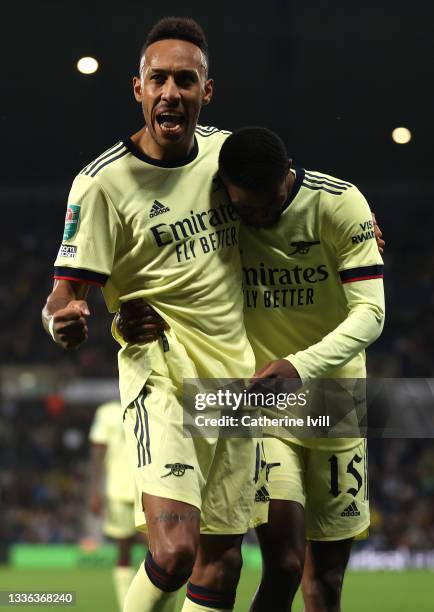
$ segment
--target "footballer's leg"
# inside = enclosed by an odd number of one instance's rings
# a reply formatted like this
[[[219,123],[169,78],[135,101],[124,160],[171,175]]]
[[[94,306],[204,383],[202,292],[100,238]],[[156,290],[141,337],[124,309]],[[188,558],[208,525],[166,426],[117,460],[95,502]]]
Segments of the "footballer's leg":
[[[327,450],[311,449],[306,472],[306,533],[308,541],[305,568],[302,581],[302,587],[306,612],[339,612],[343,581],[351,550],[353,540],[366,537],[370,519],[369,514],[367,459],[366,439],[355,440],[355,446],[345,450]]]
[[[136,526],[147,531],[149,540],[149,551],[132,582],[125,601],[124,612],[168,612],[173,610],[176,604],[176,593],[187,581],[192,571],[199,543],[201,497],[201,484],[206,478],[197,457],[196,441],[183,435],[182,420],[182,410],[178,398],[179,394],[170,377],[153,371],[149,376],[141,393],[135,401],[124,410],[124,427],[130,460],[134,468],[136,484]]]
[[[236,591],[242,567],[242,561],[241,546],[244,534],[216,535],[202,534],[195,565],[187,587],[187,597],[181,611],[185,612],[214,611],[232,610],[234,606]]]
[[[126,595],[127,592],[135,573],[131,560],[131,552],[132,546],[135,540],[134,536],[130,537],[123,537],[116,540],[118,552],[118,556],[117,563],[113,570],[113,580],[120,610],[122,610]]]
[[[255,506],[251,523],[256,529],[261,549],[263,564],[263,572],[261,582],[252,604],[251,612],[265,612],[271,609],[283,612],[290,610],[294,596],[300,584],[303,570],[306,541],[305,536],[305,483],[306,449],[289,441],[275,438],[264,438],[263,447],[265,459],[265,477],[259,481],[255,500]]]
[[[143,499],[149,542],[149,548],[152,553],[153,562],[170,575],[189,576],[193,568],[199,542],[200,512],[198,508],[183,502],[158,497],[143,493]]]
[[[177,591],[186,583],[192,572],[199,543],[200,513],[199,509],[189,504],[169,499],[143,494],[143,503],[145,512],[149,543],[149,550],[144,563],[140,567],[130,587],[125,601],[124,612],[172,612],[176,604]]]
[[[126,566],[130,565],[131,559],[131,552],[132,546],[135,540],[134,536],[127,538],[120,538],[117,540],[118,556],[118,566]]]
[[[305,612],[340,612],[340,605],[343,581],[352,546],[353,538],[345,540],[332,542],[308,542],[306,550],[306,559],[302,582],[302,588],[305,605]]]
[[[256,455],[256,442],[251,439],[222,438],[217,441],[212,467],[209,472],[203,496],[200,543],[195,566],[187,588],[187,597],[184,604],[183,612],[215,611],[213,612],[232,610],[235,602],[236,592],[242,565],[241,545],[244,535],[248,528],[253,506],[255,493]]]
[[[128,588],[135,574],[135,570],[132,566],[131,557],[131,549],[136,537],[136,531],[134,521],[134,504],[132,500],[127,501],[116,497],[110,497],[106,498],[105,517],[103,527],[103,531],[106,535],[115,540],[117,544],[118,556],[116,565],[113,569],[113,580],[119,607],[122,610]]]
[[[297,502],[282,500],[271,500],[269,504],[268,522],[256,528],[261,551],[263,566],[261,582],[252,604],[251,612],[267,612],[271,610],[275,612],[286,612],[291,609],[292,602],[301,580],[303,569],[306,542],[305,537],[304,507]]]

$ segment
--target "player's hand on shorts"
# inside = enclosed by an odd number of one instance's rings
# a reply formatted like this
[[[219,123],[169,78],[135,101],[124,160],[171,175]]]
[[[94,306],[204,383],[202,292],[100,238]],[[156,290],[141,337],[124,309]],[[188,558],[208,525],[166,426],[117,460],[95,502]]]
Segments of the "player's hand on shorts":
[[[372,212],[373,227],[375,236],[380,254],[383,254],[385,245],[385,241],[382,238],[383,234],[378,224],[374,213]]]
[[[253,382],[257,379],[268,378],[275,378],[277,377],[282,378],[295,379],[299,379],[300,377],[296,369],[288,360],[284,359],[280,359],[278,360],[274,360],[270,362],[264,366],[253,375]]]
[[[280,393],[294,393],[302,384],[298,373],[295,367],[288,361],[284,359],[280,359],[271,361],[255,373],[250,381],[251,385],[249,389],[249,393],[262,393],[278,395]]]
[[[91,512],[96,515],[101,515],[103,507],[103,499],[100,493],[98,492],[92,492],[90,498],[89,503],[89,507]]]
[[[141,298],[129,301],[121,304],[121,307],[116,319],[116,325],[122,337],[129,343],[148,343],[158,339],[161,333],[168,330],[169,326],[159,314]]]
[[[87,317],[91,314],[85,300],[71,300],[65,308],[60,309],[55,312],[53,316],[53,326],[54,338],[57,344],[68,350],[77,348],[87,339],[88,335]]]

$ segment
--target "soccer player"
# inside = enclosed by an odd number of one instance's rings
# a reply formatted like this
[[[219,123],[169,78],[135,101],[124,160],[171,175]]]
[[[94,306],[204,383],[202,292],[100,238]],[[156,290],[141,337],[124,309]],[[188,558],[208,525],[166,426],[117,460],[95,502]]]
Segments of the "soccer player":
[[[122,424],[122,410],[120,402],[112,401],[99,406],[96,410],[89,434],[91,445],[91,485],[89,503],[91,511],[98,516],[104,512],[103,531],[107,536],[116,540],[118,548],[118,555],[117,564],[113,572],[114,585],[120,609],[122,609],[126,594],[135,572],[131,564],[131,550],[136,534],[134,515],[135,485],[132,471],[129,466],[125,436]]]
[[[292,168],[283,143],[277,135],[262,128],[246,128],[235,133],[224,142],[220,156],[220,175],[226,185],[233,205],[243,220],[240,236],[245,300],[244,321],[255,353],[258,378],[277,376],[307,380],[318,377],[339,378],[361,378],[366,375],[364,350],[381,332],[384,315],[381,255],[384,241],[364,197],[354,185],[321,173]],[[353,539],[366,531],[369,524],[366,442],[359,438],[326,438],[298,439],[264,439],[267,464],[265,490],[258,491],[254,517],[263,558],[263,578],[251,610],[258,612],[289,610],[303,573],[303,593],[307,612],[339,610],[342,582]],[[138,303],[122,309],[118,325],[124,336],[141,341],[151,341],[153,332],[145,327],[153,321],[150,309]]]
[[[202,30],[194,21],[184,18],[166,18],[157,23],[148,36],[141,55],[139,75],[133,79],[134,94],[143,111],[144,126],[132,136],[115,144],[83,169],[75,179],[69,197],[63,241],[56,260],[54,286],[43,312],[43,325],[59,345],[67,349],[78,347],[87,337],[90,312],[86,300],[89,285],[102,286],[107,308],[114,313],[126,301],[143,296],[171,326],[157,341],[147,345],[128,344],[118,336],[122,348],[119,353],[120,390],[128,448],[142,502],[136,522],[147,526],[150,550],[131,585],[125,601],[124,612],[150,612],[173,609],[176,591],[189,580],[183,611],[232,610],[241,567],[241,542],[248,525],[254,498],[255,446],[253,440],[194,439],[183,436],[181,394],[183,378],[247,378],[254,372],[254,357],[244,329],[240,257],[238,247],[238,216],[228,203],[226,191],[212,181],[217,171],[219,150],[228,133],[196,125],[201,107],[211,101],[214,82],[209,78],[207,44]]]
[[[277,135],[263,128],[246,128],[229,137],[222,146],[219,163],[221,177],[226,185],[231,201],[243,221],[240,239],[244,264],[245,325],[256,356],[257,378],[278,377],[308,380],[316,378],[362,378],[366,376],[364,349],[381,334],[384,317],[383,264],[376,244],[371,211],[361,192],[350,183],[322,173],[291,167],[284,144]],[[306,612],[338,612],[343,579],[353,539],[365,533],[369,525],[369,507],[365,440],[360,438],[332,438],[288,439],[264,438],[268,478],[266,494],[257,496],[255,519],[260,526],[257,530],[264,563],[262,580],[252,606],[255,612],[288,610],[303,574],[302,587]]]

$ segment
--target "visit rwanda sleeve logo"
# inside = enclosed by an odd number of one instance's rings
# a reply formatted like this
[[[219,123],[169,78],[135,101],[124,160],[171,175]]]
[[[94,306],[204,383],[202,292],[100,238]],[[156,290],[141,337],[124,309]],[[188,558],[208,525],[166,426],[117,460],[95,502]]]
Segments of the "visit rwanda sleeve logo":
[[[67,208],[63,238],[63,240],[68,240],[72,238],[77,232],[80,214],[80,205],[76,204],[69,204]]]

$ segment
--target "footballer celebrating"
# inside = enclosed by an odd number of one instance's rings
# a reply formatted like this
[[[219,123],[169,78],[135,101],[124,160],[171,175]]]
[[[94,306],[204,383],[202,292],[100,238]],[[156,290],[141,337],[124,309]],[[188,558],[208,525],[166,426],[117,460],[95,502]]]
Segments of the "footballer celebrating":
[[[232,135],[223,144],[219,161],[220,175],[226,185],[232,203],[243,221],[240,238],[243,260],[246,328],[255,353],[258,378],[276,377],[297,378],[307,381],[316,378],[360,379],[366,376],[364,349],[381,334],[384,318],[383,263],[376,243],[371,212],[365,198],[353,184],[324,174],[291,167],[284,144],[277,135],[263,128],[245,128]],[[362,536],[369,526],[369,509],[365,438],[294,438],[264,438],[267,471],[266,495],[258,495],[254,517],[263,558],[263,578],[252,606],[254,612],[288,611],[303,574],[302,587],[306,612],[337,612],[340,608],[341,587],[353,539]]]
[[[291,167],[284,144],[277,135],[263,128],[245,128],[234,133],[223,144],[219,161],[220,176],[227,188],[232,204],[241,216],[240,244],[242,252],[245,303],[244,322],[256,356],[257,378],[278,377],[308,380],[316,378],[364,378],[366,374],[364,349],[380,335],[384,319],[383,266],[381,257],[384,241],[364,197],[354,185],[324,174]],[[306,612],[337,612],[340,608],[341,587],[353,540],[364,535],[369,525],[369,511],[366,454],[366,440],[359,438],[292,438],[266,438],[263,442],[267,464],[266,481],[257,492],[253,523],[257,528],[263,560],[263,577],[251,609],[256,612],[287,612],[301,580]],[[147,341],[151,339],[151,330],[145,330],[151,311],[139,303],[122,308],[119,326],[126,338]]]
[[[238,245],[238,216],[229,204],[225,190],[212,181],[217,172],[219,150],[228,133],[196,125],[201,108],[212,100],[213,82],[208,76],[208,51],[203,31],[194,21],[184,18],[164,18],[152,28],[141,54],[139,74],[133,81],[135,99],[141,104],[145,124],[138,132],[113,146],[84,168],[75,179],[69,196],[64,236],[55,265],[54,286],[43,312],[43,326],[63,348],[76,348],[86,339],[89,314],[86,298],[90,284],[102,287],[108,309],[113,313],[130,300],[143,297],[170,326],[154,343],[140,345],[126,342],[120,337],[119,367],[121,399],[127,444],[142,505],[138,507],[136,523],[147,527],[150,551],[131,584],[124,607],[125,612],[172,611],[177,590],[189,580],[183,611],[232,609],[241,567],[241,540],[248,527],[254,496],[254,440],[194,439],[183,436],[182,385],[183,378],[247,378],[254,372],[254,357],[244,329],[240,257]]]

